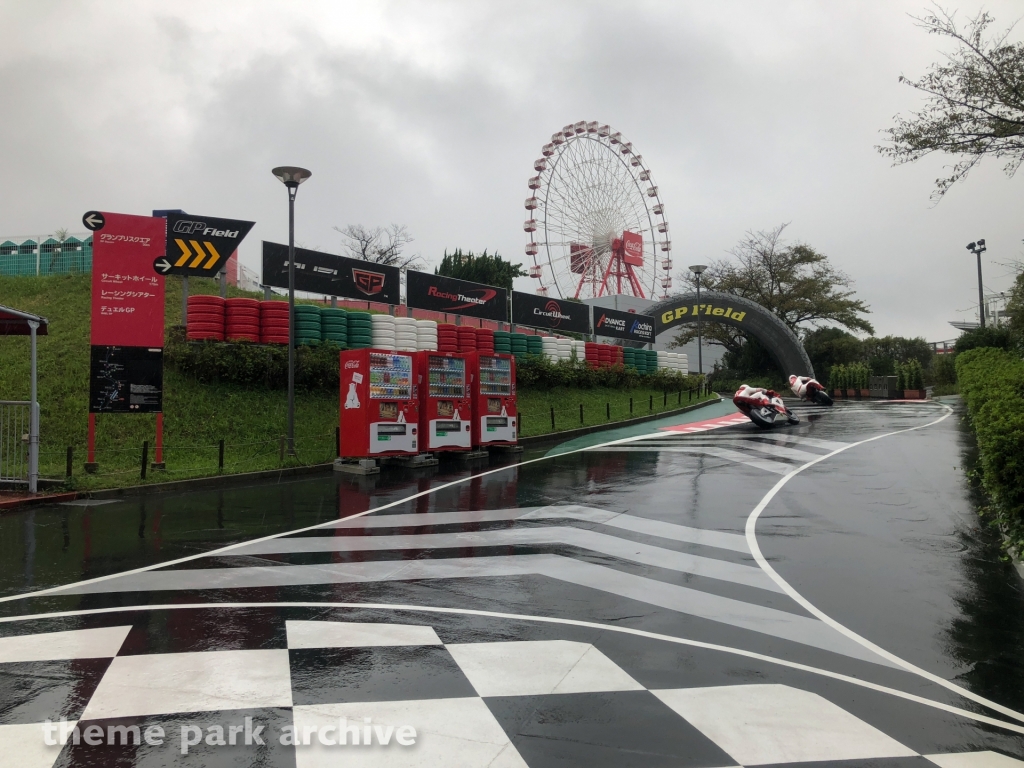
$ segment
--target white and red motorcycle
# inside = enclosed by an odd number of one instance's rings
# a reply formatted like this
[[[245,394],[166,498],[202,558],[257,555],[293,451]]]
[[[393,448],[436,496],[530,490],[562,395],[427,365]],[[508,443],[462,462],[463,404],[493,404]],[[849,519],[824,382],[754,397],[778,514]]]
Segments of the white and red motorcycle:
[[[757,426],[763,428],[771,428],[781,419],[784,423],[791,424],[800,423],[798,417],[786,408],[781,397],[773,390],[753,387],[743,384],[733,397],[734,404]]]
[[[833,406],[833,399],[828,395],[824,387],[812,377],[803,377],[792,375],[789,378],[790,386],[793,393],[802,400],[808,400],[819,405],[828,406]]]

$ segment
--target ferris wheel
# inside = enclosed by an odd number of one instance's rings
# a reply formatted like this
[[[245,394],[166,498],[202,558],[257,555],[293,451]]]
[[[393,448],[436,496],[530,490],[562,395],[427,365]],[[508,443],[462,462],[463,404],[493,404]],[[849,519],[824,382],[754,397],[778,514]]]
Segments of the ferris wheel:
[[[525,252],[533,259],[528,274],[538,281],[537,294],[584,299],[621,293],[654,300],[660,286],[662,298],[667,298],[671,283],[671,242],[659,191],[642,157],[620,133],[596,122],[579,121],[554,134],[534,164],[535,175],[527,183],[533,194],[524,202],[529,217],[523,225],[528,239]]]

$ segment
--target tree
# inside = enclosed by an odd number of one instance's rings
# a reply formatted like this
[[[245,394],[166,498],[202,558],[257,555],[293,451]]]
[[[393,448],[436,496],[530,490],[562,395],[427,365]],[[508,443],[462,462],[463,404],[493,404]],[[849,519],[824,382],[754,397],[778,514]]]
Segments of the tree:
[[[850,278],[829,264],[827,256],[802,243],[787,245],[782,238],[786,223],[769,231],[749,232],[731,252],[735,259],[713,261],[701,277],[702,288],[731,293],[754,301],[776,314],[795,334],[828,323],[871,334],[874,327],[861,315],[869,313],[867,305],[855,298]],[[735,327],[712,322],[703,324],[703,337],[708,343],[722,346],[736,357],[746,341],[742,331]],[[689,324],[673,339],[673,346],[682,346],[696,337],[696,325]],[[688,272],[680,278],[696,287],[696,278]]]
[[[924,107],[908,117],[896,115],[894,127],[885,130],[891,143],[876,148],[896,165],[914,162],[935,151],[959,157],[948,176],[936,179],[933,198],[938,200],[958,181],[964,178],[986,155],[1007,160],[1003,170],[1011,177],[1024,161],[1024,43],[1007,43],[1009,29],[1000,35],[988,36],[985,32],[995,19],[987,13],[981,11],[961,27],[953,14],[937,8],[935,13],[914,20],[927,32],[953,41],[956,47],[943,63],[933,64],[929,72],[919,79],[913,80],[901,75],[899,81],[928,96]]]
[[[513,264],[503,260],[497,252],[492,255],[488,254],[486,249],[477,256],[471,251],[463,253],[460,248],[449,254],[446,250],[439,268],[435,269],[435,274],[512,290],[514,278],[528,275],[521,264]]]
[[[368,228],[360,224],[340,228],[336,226],[332,228],[344,237],[342,245],[351,257],[369,262],[407,269],[415,269],[423,266],[419,255],[405,256],[403,252],[404,247],[414,241],[404,225],[393,224],[387,227]]]
[[[804,335],[803,343],[818,379],[823,382],[828,381],[829,372],[834,365],[846,365],[861,362],[863,350],[861,340],[848,332],[834,327],[813,329]]]

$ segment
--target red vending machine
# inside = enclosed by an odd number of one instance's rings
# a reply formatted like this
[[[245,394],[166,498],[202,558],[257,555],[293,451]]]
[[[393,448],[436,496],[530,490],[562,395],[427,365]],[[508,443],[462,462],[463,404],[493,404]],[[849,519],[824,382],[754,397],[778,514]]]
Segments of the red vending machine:
[[[517,443],[517,423],[516,372],[514,359],[510,354],[474,353],[471,360],[472,370],[472,413],[473,423],[472,440],[475,447],[486,447],[492,445],[511,445]]]
[[[418,400],[413,353],[395,352],[371,349],[354,349],[340,352],[340,411],[341,453],[343,457],[360,458],[393,455],[420,454]]]
[[[472,446],[472,420],[471,387],[469,377],[471,366],[468,360],[472,353],[422,351],[417,353],[420,388],[420,438],[421,450],[425,452],[452,450],[470,450]]]

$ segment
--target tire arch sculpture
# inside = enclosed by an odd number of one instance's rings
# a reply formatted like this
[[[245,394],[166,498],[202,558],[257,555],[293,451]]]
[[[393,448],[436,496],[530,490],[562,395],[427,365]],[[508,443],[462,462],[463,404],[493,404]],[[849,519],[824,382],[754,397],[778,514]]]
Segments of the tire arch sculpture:
[[[645,312],[655,317],[655,336],[684,324],[696,322],[698,310],[702,322],[721,323],[735,327],[758,339],[772,355],[785,375],[814,376],[812,364],[801,342],[791,329],[775,315],[759,304],[732,294],[712,291],[702,291],[700,306],[695,293],[680,294],[652,305]]]

